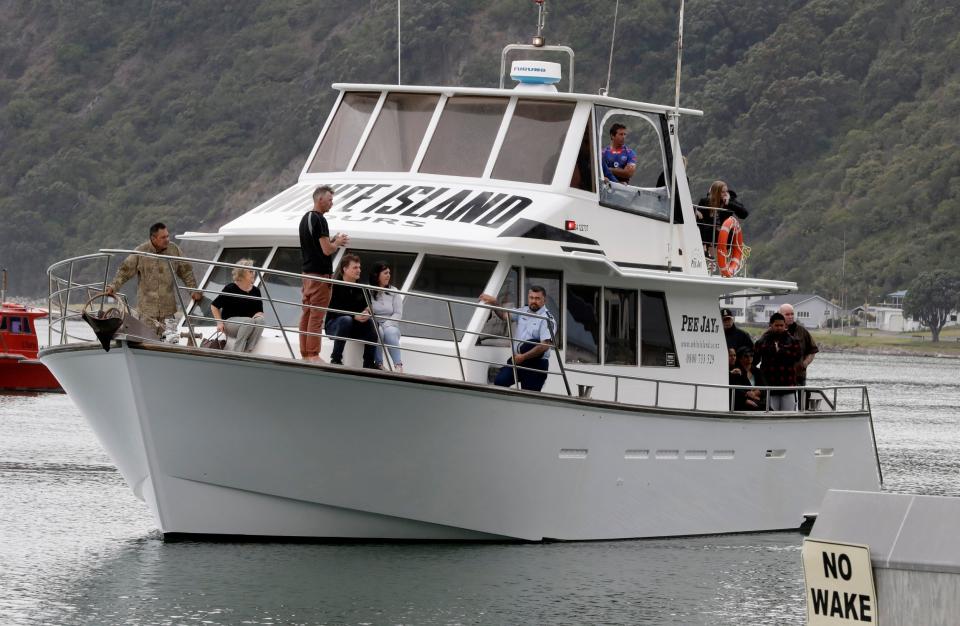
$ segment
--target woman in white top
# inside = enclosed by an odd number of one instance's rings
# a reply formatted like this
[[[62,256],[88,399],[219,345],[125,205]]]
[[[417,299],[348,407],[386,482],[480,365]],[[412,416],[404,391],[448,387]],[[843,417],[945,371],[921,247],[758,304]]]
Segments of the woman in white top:
[[[383,342],[387,347],[394,371],[402,372],[403,368],[399,346],[401,334],[398,322],[402,319],[403,297],[395,291],[370,291],[372,309]],[[395,290],[397,288],[391,284],[391,270],[386,262],[379,261],[374,263],[369,276],[369,285]],[[375,362],[377,366],[383,367],[383,350],[377,345],[375,357]]]

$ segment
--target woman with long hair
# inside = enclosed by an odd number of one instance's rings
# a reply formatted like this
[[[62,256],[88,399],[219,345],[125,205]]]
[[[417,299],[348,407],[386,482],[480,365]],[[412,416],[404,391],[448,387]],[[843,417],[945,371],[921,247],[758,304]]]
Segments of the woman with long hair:
[[[394,291],[371,291],[371,306],[383,343],[386,347],[395,372],[403,372],[403,367],[399,345],[401,334],[398,321],[402,320],[403,298],[396,290],[395,286],[391,284],[391,269],[385,261],[379,261],[374,263],[370,272],[368,281],[370,285]],[[383,368],[383,349],[377,345],[374,359],[377,366]]]
[[[731,190],[723,180],[717,180],[712,183],[707,196],[700,199],[697,204],[699,208],[695,208],[696,219],[707,256],[711,258],[715,257],[715,249],[720,228],[723,222],[731,215],[735,215],[740,219],[744,219],[749,215],[749,211],[738,201],[736,192]]]

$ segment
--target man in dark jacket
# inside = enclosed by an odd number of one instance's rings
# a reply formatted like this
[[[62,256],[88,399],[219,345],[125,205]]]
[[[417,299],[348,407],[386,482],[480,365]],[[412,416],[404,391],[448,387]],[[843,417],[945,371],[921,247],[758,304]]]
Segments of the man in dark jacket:
[[[751,336],[745,331],[735,326],[733,312],[728,308],[721,308],[721,315],[727,347],[732,348],[737,352],[742,347],[746,347],[753,348],[754,342]]]
[[[779,387],[795,387],[797,383],[797,366],[801,359],[801,346],[787,331],[784,316],[778,312],[771,315],[769,328],[755,344],[755,356],[759,362],[759,367],[768,385]],[[796,391],[770,390],[769,409],[777,411],[797,411]]]
[[[795,311],[792,305],[786,303],[780,306],[779,311],[784,317],[787,327],[787,332],[800,343],[801,349],[801,360],[798,364],[797,381],[797,386],[805,386],[807,369],[812,362],[815,354],[819,352],[819,348],[809,332],[803,325],[798,324],[795,320]]]

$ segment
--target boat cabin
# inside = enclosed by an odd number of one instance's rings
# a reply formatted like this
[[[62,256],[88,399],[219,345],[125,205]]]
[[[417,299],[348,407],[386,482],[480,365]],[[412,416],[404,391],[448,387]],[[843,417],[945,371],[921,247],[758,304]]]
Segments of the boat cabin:
[[[0,353],[20,355],[29,358],[36,358],[39,346],[34,323],[35,318],[46,316],[46,312],[13,303],[3,303],[0,313]]]

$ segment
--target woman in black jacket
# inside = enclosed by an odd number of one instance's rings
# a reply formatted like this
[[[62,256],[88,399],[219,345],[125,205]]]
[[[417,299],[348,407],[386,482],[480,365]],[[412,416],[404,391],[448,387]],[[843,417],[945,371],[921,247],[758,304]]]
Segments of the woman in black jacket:
[[[745,411],[764,410],[766,405],[766,391],[756,388],[765,386],[766,382],[760,370],[753,365],[753,349],[746,347],[742,347],[737,350],[737,367],[738,373],[731,372],[730,385],[753,387],[752,389],[734,389],[734,410]]]
[[[695,208],[696,219],[707,256],[715,259],[715,249],[720,228],[723,223],[731,214],[742,220],[747,218],[749,211],[738,201],[736,192],[730,190],[725,182],[717,179],[711,186],[708,195],[697,202],[699,208]]]

